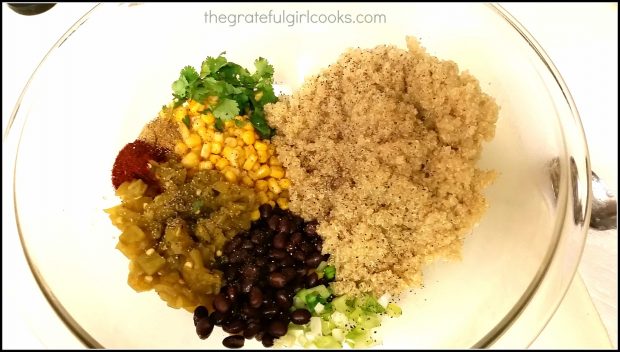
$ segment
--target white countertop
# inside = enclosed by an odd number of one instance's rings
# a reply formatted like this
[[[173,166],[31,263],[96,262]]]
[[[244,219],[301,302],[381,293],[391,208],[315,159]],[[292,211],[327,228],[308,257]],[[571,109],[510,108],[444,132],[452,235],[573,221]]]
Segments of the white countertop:
[[[593,168],[616,195],[617,188],[618,44],[618,4],[506,4],[502,5],[517,18],[539,42],[558,68],[570,89],[580,113],[588,141]],[[539,348],[617,348],[617,247],[617,230],[602,232],[590,231],[578,274],[557,312],[532,347]],[[3,236],[2,275],[3,325],[2,348],[80,348],[80,344],[63,325],[45,300],[34,280],[24,258],[16,231],[13,216],[10,176],[12,165],[11,155],[4,153],[11,148],[3,144]],[[60,3],[44,14],[29,17],[16,14],[3,3],[2,7],[3,45],[3,84],[2,110],[3,132],[20,93],[29,77],[42,58],[61,35],[82,15],[92,7],[92,3]]]

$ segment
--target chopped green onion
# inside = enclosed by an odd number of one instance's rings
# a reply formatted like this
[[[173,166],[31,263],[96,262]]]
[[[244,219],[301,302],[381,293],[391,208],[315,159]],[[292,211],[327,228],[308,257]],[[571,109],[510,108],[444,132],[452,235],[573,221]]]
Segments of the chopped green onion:
[[[334,279],[336,271],[336,269],[334,266],[330,265],[323,270],[324,275],[326,279],[330,280]]]

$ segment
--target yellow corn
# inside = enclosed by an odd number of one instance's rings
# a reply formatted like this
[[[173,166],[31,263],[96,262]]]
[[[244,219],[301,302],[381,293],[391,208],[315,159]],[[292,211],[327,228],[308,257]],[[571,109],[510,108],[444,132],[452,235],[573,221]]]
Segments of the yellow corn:
[[[194,133],[191,133],[185,141],[185,143],[189,148],[193,148],[197,146],[200,146],[202,142],[200,136]]]
[[[284,190],[288,190],[291,186],[291,181],[288,179],[286,178],[282,178],[284,179],[280,179],[278,183],[280,187]]]
[[[289,205],[288,199],[281,197],[276,199],[276,202],[280,208],[284,210],[288,209]]]
[[[187,139],[189,137],[190,133],[190,132],[187,126],[182,122],[178,122],[177,124],[178,126],[178,130],[183,140]]]
[[[280,166],[271,166],[271,172],[270,176],[276,178],[276,179],[280,179],[284,177],[284,169]]]
[[[260,217],[260,213],[258,209],[251,212],[250,217],[252,221],[255,221],[259,219]]]
[[[209,157],[209,160],[214,166],[217,162],[221,157],[218,155],[213,154]]]
[[[222,145],[219,143],[214,141],[211,145],[211,153],[214,154],[220,154],[222,150]]]
[[[215,167],[219,170],[223,170],[226,166],[230,165],[229,164],[228,160],[224,158],[220,158],[215,164]]]
[[[187,168],[193,168],[197,166],[198,166],[200,160],[199,156],[195,153],[193,152],[189,152],[191,153],[186,154],[181,161],[182,164]]]
[[[179,155],[179,156],[183,156],[187,153],[189,149],[185,143],[181,142],[177,142],[175,145],[174,149],[175,153]]]
[[[206,130],[205,122],[202,119],[198,118],[194,118],[192,124],[192,129],[196,131],[197,133],[201,128],[205,128],[205,132]]]
[[[227,181],[232,183],[236,183],[237,181],[237,176],[233,170],[230,169],[232,168],[226,168],[226,170],[224,170],[224,176]],[[224,160],[226,159],[222,159],[220,160]]]
[[[207,142],[203,144],[203,145],[200,152],[200,156],[204,159],[208,159],[211,154],[211,146],[209,142]]]
[[[225,145],[233,148],[237,146],[238,145],[237,140],[236,138],[232,137],[226,137],[224,141]]]
[[[200,155],[201,151],[202,145],[198,145],[196,146],[192,148],[191,147],[191,151],[197,154],[198,155]]]
[[[246,123],[243,127],[244,130],[246,130],[254,132],[254,129],[252,124],[248,122],[249,123]]]
[[[200,103],[193,100],[190,100],[188,104],[190,111],[191,112],[195,114],[204,110],[204,105],[200,104]]]
[[[258,159],[258,156],[255,154],[250,154],[248,155],[246,151],[246,154],[247,156],[242,168],[248,171],[252,170],[252,168],[255,164]]]
[[[258,160],[261,164],[266,163],[269,159],[269,155],[267,151],[261,150],[257,150],[258,158]]]
[[[260,204],[264,204],[268,202],[270,200],[266,193],[267,192],[262,191],[257,193],[257,199]]]
[[[199,169],[202,170],[212,170],[213,168],[213,163],[212,163],[209,161],[201,161],[199,164]]]
[[[230,164],[236,167],[238,166],[238,160],[240,156],[240,153],[237,149],[226,146],[222,151],[221,155],[227,159],[229,160]]]
[[[224,141],[224,135],[220,132],[215,132],[213,137],[213,141],[219,143],[223,143]]]
[[[249,187],[253,187],[254,186],[254,182],[249,176],[245,175],[246,176],[243,176],[241,180],[244,185]]]
[[[254,132],[252,131],[246,130],[241,134],[241,138],[245,144],[249,145],[253,145],[255,142]]]
[[[208,140],[208,129],[204,126],[197,128],[196,132],[201,138],[203,142],[207,142]]]
[[[215,119],[214,115],[210,112],[209,112],[206,114],[201,115],[201,118],[205,123],[206,124],[211,126],[214,125],[215,121]]]
[[[256,141],[254,144],[254,148],[258,151],[267,151],[268,147],[267,144],[262,141]]]
[[[272,166],[281,166],[281,162],[277,159],[277,157],[272,155],[269,159],[269,165]]]
[[[235,124],[233,120],[228,120],[224,122],[225,129],[226,128],[230,128],[234,126],[235,126]]]
[[[174,117],[176,121],[180,122],[184,119],[187,114],[186,108],[182,106],[178,107],[177,107],[174,112]]]
[[[264,180],[257,180],[256,182],[255,180],[254,186],[257,191],[267,191],[269,186],[268,187],[268,182]]]
[[[257,162],[257,163],[254,164],[251,170],[251,171],[255,173],[259,168],[261,165],[261,164]]]
[[[276,203],[272,200],[270,200],[266,203],[269,204],[272,208],[275,207]]]
[[[257,179],[261,179],[265,178],[269,176],[271,171],[269,166],[265,165],[261,165],[258,169],[255,174],[257,178]]]
[[[269,190],[275,194],[279,194],[283,191],[282,190],[278,183],[277,179],[270,177],[268,180],[268,182]]]

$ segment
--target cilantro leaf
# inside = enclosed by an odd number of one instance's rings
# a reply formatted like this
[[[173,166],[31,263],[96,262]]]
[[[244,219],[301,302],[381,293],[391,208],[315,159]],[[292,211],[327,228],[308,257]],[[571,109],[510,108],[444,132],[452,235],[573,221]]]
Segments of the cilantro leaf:
[[[201,66],[201,70],[200,77],[204,78],[209,75],[216,73],[219,69],[226,65],[228,62],[226,58],[222,56],[226,52],[222,52],[217,58],[211,57],[207,57],[203,62]]]
[[[182,75],[181,75],[178,80],[174,81],[172,85],[173,94],[174,94],[176,98],[181,99],[185,99],[187,93],[187,89],[189,85],[189,84],[186,78]]]
[[[223,131],[225,126],[224,127],[224,123],[221,119],[217,118],[216,117],[215,124],[215,128],[219,131]]]
[[[218,104],[213,111],[214,116],[217,118],[225,121],[233,118],[239,114],[239,108],[237,102],[234,100],[225,98],[220,100]]]
[[[259,57],[254,63],[256,70],[256,71],[253,76],[257,81],[261,79],[263,79],[270,80],[273,76],[274,70],[273,66],[269,64],[267,60],[261,57]]]
[[[181,76],[185,78],[187,82],[191,85],[192,84],[196,81],[198,80],[199,76],[195,69],[191,66],[185,66],[181,71]]]
[[[182,120],[185,125],[189,128],[190,128],[190,120],[189,116],[185,116]]]
[[[262,109],[260,110],[255,110],[252,114],[249,119],[250,121],[261,137],[266,139],[270,138],[273,132],[272,128],[268,125],[265,119]]]

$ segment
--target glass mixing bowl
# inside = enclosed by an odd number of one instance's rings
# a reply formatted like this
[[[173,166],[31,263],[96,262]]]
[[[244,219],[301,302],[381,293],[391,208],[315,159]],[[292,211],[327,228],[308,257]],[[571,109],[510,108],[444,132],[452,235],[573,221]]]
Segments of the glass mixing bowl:
[[[44,294],[67,325],[88,346],[158,348],[220,348],[223,334],[217,330],[207,341],[196,338],[190,312],[168,308],[154,293],[135,293],[126,283],[128,260],[114,248],[119,234],[102,210],[118,202],[110,182],[110,170],[119,148],[134,139],[142,128],[171,97],[171,85],[183,65],[199,65],[206,56],[226,51],[228,58],[248,67],[257,56],[267,57],[276,69],[275,79],[284,92],[298,88],[304,77],[333,62],[346,47],[371,47],[380,43],[405,47],[405,35],[416,35],[431,54],[457,62],[461,70],[468,70],[478,78],[484,91],[495,97],[501,108],[495,139],[486,145],[479,166],[498,170],[499,178],[486,192],[490,207],[477,228],[465,240],[461,262],[436,262],[425,269],[425,286],[402,297],[403,317],[387,321],[382,328],[384,347],[440,348],[453,347],[525,347],[537,336],[560,303],[578,266],[590,213],[590,169],[587,148],[576,108],[557,70],[534,39],[511,16],[498,6],[471,4],[354,4],[108,4],[97,6],[74,25],[52,49],[35,72],[19,102],[10,133],[19,135],[14,184],[16,216],[25,253]],[[283,10],[316,13],[384,14],[388,23],[378,24],[205,24],[205,11],[216,14],[279,13]],[[257,341],[250,341],[245,347],[259,347]]]

